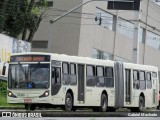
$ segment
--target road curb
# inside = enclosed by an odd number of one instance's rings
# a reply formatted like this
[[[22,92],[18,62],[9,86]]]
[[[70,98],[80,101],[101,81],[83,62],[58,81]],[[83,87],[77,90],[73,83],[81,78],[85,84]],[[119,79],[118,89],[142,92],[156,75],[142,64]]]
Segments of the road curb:
[[[10,106],[8,107],[4,106],[0,106],[0,109],[24,109],[24,107],[13,107],[15,106],[11,107]]]

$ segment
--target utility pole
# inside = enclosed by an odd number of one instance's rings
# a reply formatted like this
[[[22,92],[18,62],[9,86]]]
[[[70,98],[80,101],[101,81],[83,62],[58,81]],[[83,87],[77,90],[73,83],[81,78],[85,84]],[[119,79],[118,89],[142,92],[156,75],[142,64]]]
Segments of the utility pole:
[[[134,26],[134,38],[133,41],[134,39],[133,44],[133,53],[132,57],[133,63],[135,63],[139,64],[139,38],[140,28],[141,14],[141,0],[140,2],[140,6],[139,11],[136,11],[135,14],[135,18],[136,20]]]

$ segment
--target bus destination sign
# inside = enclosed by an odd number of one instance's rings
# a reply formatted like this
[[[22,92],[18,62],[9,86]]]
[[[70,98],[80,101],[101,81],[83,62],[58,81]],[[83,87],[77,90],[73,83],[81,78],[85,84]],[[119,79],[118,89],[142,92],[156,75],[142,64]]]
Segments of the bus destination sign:
[[[11,56],[10,61],[11,62],[50,62],[50,56],[48,55],[20,55],[18,56]]]

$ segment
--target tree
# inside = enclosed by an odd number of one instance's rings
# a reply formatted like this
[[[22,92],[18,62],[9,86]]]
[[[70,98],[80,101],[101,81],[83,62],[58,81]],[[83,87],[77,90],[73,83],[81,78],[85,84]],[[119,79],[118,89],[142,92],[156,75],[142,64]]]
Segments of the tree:
[[[4,33],[4,34],[17,38],[21,33],[22,35],[22,40],[25,40],[29,42],[32,42],[33,37],[39,26],[42,19],[42,17],[46,10],[47,4],[47,0],[1,0],[0,3],[0,33]],[[28,37],[26,37],[27,35],[27,30],[29,33]]]

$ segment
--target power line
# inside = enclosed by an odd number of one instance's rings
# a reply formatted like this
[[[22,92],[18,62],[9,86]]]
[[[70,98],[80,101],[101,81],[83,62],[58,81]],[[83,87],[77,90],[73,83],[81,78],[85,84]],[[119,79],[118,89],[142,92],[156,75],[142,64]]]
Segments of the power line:
[[[146,14],[146,13],[143,12],[141,13],[147,16],[157,22],[160,23],[160,21],[157,20],[151,16]]]

